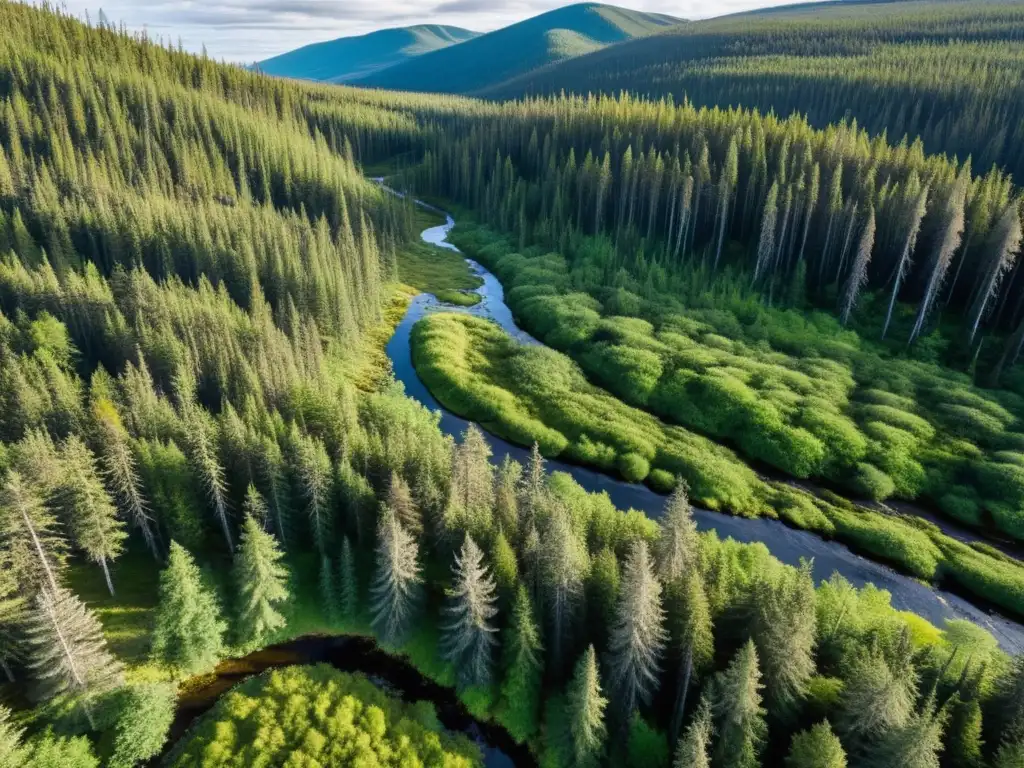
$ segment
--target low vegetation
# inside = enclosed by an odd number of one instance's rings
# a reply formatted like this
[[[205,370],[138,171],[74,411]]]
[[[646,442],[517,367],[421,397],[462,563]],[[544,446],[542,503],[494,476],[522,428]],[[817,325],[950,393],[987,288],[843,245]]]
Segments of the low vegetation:
[[[288,765],[342,765],[365,766],[419,765],[449,768],[467,768],[484,765],[479,748],[464,736],[452,736],[443,730],[430,702],[405,702],[385,693],[362,675],[343,673],[325,665],[280,669],[249,679],[222,697],[211,712],[203,716],[168,761],[169,766],[215,768],[219,766]]]
[[[790,485],[764,480],[731,451],[678,426],[671,426],[589,383],[578,366],[565,355],[549,348],[518,344],[494,323],[472,316],[448,313],[431,315],[415,325],[411,339],[416,370],[433,394],[447,407],[520,446],[536,443],[545,456],[558,457],[616,474],[631,482],[645,482],[657,491],[670,492],[681,478],[694,499],[704,506],[751,517],[767,515],[838,540],[921,579],[946,584],[988,600],[1012,615],[1024,616],[1024,568],[1015,560],[960,544],[932,525],[914,518],[889,515],[859,507],[832,494],[818,497]]]
[[[402,246],[397,262],[399,282],[423,292],[431,293],[441,302],[463,306],[471,306],[479,302],[479,295],[471,291],[481,285],[482,281],[472,273],[464,257],[454,251],[419,241],[414,241]],[[423,208],[417,208],[414,218],[414,229],[417,231],[445,223],[443,218]]]

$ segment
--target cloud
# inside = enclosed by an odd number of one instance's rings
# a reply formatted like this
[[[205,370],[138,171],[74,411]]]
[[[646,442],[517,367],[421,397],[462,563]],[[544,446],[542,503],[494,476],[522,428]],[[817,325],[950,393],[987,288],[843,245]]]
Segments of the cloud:
[[[360,35],[382,28],[422,23],[449,24],[485,32],[570,3],[565,0],[63,0],[69,12],[81,17],[88,11],[95,22],[100,6],[110,21],[134,31],[147,30],[150,34],[176,43],[180,40],[187,50],[198,51],[205,47],[213,57],[242,62],[260,60],[307,44],[345,36]],[[787,2],[792,0],[609,0],[625,7],[687,18],[699,18]]]

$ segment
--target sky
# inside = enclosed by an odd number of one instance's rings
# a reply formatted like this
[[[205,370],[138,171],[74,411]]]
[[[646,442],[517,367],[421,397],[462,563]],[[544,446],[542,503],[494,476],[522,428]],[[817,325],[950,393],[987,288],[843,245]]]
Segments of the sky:
[[[83,19],[87,12],[95,24],[100,8],[110,21],[134,31],[146,30],[151,37],[180,42],[188,51],[199,52],[205,46],[211,57],[248,64],[309,44],[339,37],[364,34],[378,29],[424,23],[447,24],[484,32],[569,4],[566,0],[62,0],[68,12]],[[688,18],[703,18],[789,2],[795,0],[605,0],[618,6]]]

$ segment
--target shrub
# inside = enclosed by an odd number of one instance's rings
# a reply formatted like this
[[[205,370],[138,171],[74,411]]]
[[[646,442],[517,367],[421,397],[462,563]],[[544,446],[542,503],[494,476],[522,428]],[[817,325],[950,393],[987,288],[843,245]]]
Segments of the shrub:
[[[617,462],[617,467],[625,480],[631,482],[638,483],[643,481],[648,475],[650,471],[650,464],[644,457],[636,453],[627,453],[619,456]]]
[[[665,470],[656,468],[651,470],[647,478],[647,482],[650,487],[658,493],[667,494],[671,492],[676,487],[677,481],[675,476],[671,473]]]
[[[664,734],[650,726],[640,715],[636,713],[630,723],[627,746],[627,765],[631,768],[667,768],[669,761],[669,745]]]
[[[880,501],[891,497],[896,490],[896,486],[891,477],[871,463],[862,462],[857,465],[856,472],[850,485],[851,489],[860,496],[872,500]]]

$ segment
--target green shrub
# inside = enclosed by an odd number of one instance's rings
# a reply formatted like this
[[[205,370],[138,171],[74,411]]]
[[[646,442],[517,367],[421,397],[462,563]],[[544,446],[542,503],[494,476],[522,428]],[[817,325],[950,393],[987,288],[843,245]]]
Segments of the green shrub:
[[[650,726],[640,715],[636,713],[630,723],[627,746],[627,765],[631,768],[666,768],[669,764],[669,745],[664,734]]]
[[[405,703],[384,693],[364,676],[344,673],[322,664],[310,667],[290,667],[249,679],[224,696],[194,727],[188,736],[175,750],[167,764],[175,766],[268,765],[338,765],[413,764],[459,766],[482,766],[480,749],[464,736],[453,736],[436,726],[436,719],[424,716],[428,705]],[[424,720],[434,720],[435,726],[427,725]]]
[[[654,490],[659,493],[668,494],[676,487],[677,481],[675,475],[665,470],[656,468],[651,470],[647,478],[648,485]]]
[[[642,456],[635,453],[627,453],[619,456],[617,462],[617,467],[623,478],[630,482],[638,483],[642,482],[648,475],[650,471],[650,463]]]
[[[896,487],[891,477],[871,463],[862,462],[857,465],[856,472],[850,486],[854,493],[864,498],[879,501],[889,498],[894,494]]]

